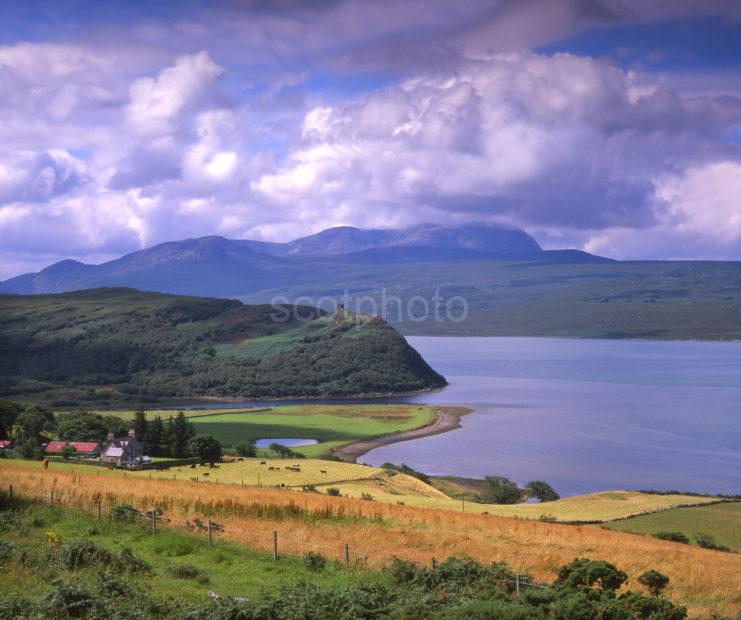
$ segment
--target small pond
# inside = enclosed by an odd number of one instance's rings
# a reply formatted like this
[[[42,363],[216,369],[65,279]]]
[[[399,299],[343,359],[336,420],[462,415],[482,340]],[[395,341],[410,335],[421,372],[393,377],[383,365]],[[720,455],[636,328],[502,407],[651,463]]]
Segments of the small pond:
[[[265,448],[274,443],[290,448],[317,444],[319,442],[314,439],[288,438],[270,438],[266,439],[260,439],[255,442],[256,447],[261,448]]]

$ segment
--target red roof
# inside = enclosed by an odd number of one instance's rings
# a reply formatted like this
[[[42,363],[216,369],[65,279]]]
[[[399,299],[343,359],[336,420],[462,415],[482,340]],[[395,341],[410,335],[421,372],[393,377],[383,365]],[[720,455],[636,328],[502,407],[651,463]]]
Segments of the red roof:
[[[12,442],[9,440],[0,440],[0,448],[11,448],[12,446]]]
[[[77,453],[87,453],[92,452],[99,448],[99,444],[94,442],[76,442],[50,441],[44,450],[48,453],[61,453],[64,446],[69,445],[73,447]]]

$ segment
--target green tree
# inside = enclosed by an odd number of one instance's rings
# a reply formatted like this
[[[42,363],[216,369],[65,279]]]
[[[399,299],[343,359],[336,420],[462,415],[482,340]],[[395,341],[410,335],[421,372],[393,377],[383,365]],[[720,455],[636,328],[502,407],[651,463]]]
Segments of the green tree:
[[[534,480],[529,482],[524,486],[529,496],[539,499],[542,502],[552,501],[560,499],[559,495],[547,482],[539,480]]]
[[[30,460],[40,460],[43,456],[43,452],[37,441],[32,438],[25,438],[20,445],[19,450],[23,459]]]
[[[190,442],[195,436],[195,430],[189,420],[185,416],[181,410],[175,417],[168,420],[166,433],[167,437],[166,443],[171,457],[179,458],[190,456]]]
[[[109,431],[109,428],[101,415],[83,411],[61,414],[57,422],[57,433],[60,439],[64,441],[104,442]]]
[[[147,429],[143,443],[146,454],[153,456],[167,456],[167,449],[165,446],[165,440],[166,430],[160,416],[156,416],[153,420],[147,424]]]
[[[515,483],[507,478],[502,476],[486,476],[485,480],[487,484],[486,490],[483,494],[485,500],[497,504],[512,504],[517,502],[521,497],[521,492]]]
[[[62,457],[65,461],[76,454],[76,451],[74,447],[68,444],[67,444],[62,447],[61,454]]]
[[[670,578],[652,569],[649,569],[640,575],[637,580],[648,589],[651,596],[660,596],[669,583]]]
[[[147,423],[145,411],[143,405],[141,405],[134,411],[134,417],[132,427],[135,432],[136,437],[142,440],[146,437],[148,424]]]
[[[220,442],[210,435],[194,437],[190,442],[190,452],[198,457],[203,461],[214,463],[222,458],[222,448]]]
[[[247,441],[237,444],[235,447],[236,455],[244,457],[255,457],[257,453],[256,450],[256,446],[254,441]]]
[[[41,407],[35,406],[28,406],[16,417],[15,424],[16,433],[23,439],[33,439],[37,444],[41,444],[42,432],[53,430],[55,425],[53,413]]]
[[[14,425],[17,417],[23,410],[24,408],[22,404],[14,401],[0,400],[0,429],[4,429],[5,435],[1,438],[8,439],[7,434]]]

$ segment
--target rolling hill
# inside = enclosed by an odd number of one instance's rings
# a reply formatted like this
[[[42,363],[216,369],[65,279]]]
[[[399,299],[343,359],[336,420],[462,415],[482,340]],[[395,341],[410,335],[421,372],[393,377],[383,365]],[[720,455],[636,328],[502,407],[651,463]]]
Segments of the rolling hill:
[[[0,295],[0,395],[61,400],[115,402],[130,400],[193,397],[218,397],[337,396],[417,391],[442,385],[446,383],[398,333],[382,320],[341,311],[331,314],[309,307],[244,306],[240,301],[176,296],[118,288],[102,288],[62,294],[30,296]]]

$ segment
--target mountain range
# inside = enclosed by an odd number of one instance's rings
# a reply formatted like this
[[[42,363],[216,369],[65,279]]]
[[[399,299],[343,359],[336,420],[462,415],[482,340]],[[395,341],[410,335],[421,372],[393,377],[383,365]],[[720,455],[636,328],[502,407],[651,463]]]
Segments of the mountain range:
[[[609,260],[573,250],[561,252],[544,251],[532,237],[520,229],[480,223],[471,223],[456,227],[422,225],[401,230],[366,230],[350,227],[337,227],[285,243],[227,239],[216,235],[163,243],[98,265],[85,264],[74,260],[63,260],[35,273],[23,274],[0,283],[0,293],[27,294],[56,293],[105,286],[123,286],[168,293],[225,296],[240,296],[267,288],[298,283],[315,270],[314,263],[335,264],[342,263],[367,265],[396,263],[465,262],[501,260],[546,260],[560,262],[603,262]]]
[[[350,309],[379,314],[405,335],[468,335],[589,337],[598,338],[705,339],[741,340],[741,262],[678,261],[617,261],[576,250],[543,250],[534,238],[522,230],[489,224],[471,223],[460,226],[423,225],[401,230],[366,230],[348,227],[333,228],[285,243],[229,239],[213,236],[163,243],[96,266],[66,259],[39,271],[0,282],[0,293],[20,295],[56,293],[100,287],[124,287],[166,293],[239,299],[251,304],[299,302],[329,310],[340,301]],[[465,320],[440,320],[434,309],[448,307],[459,315],[465,310]],[[438,305],[420,315],[424,302]]]

